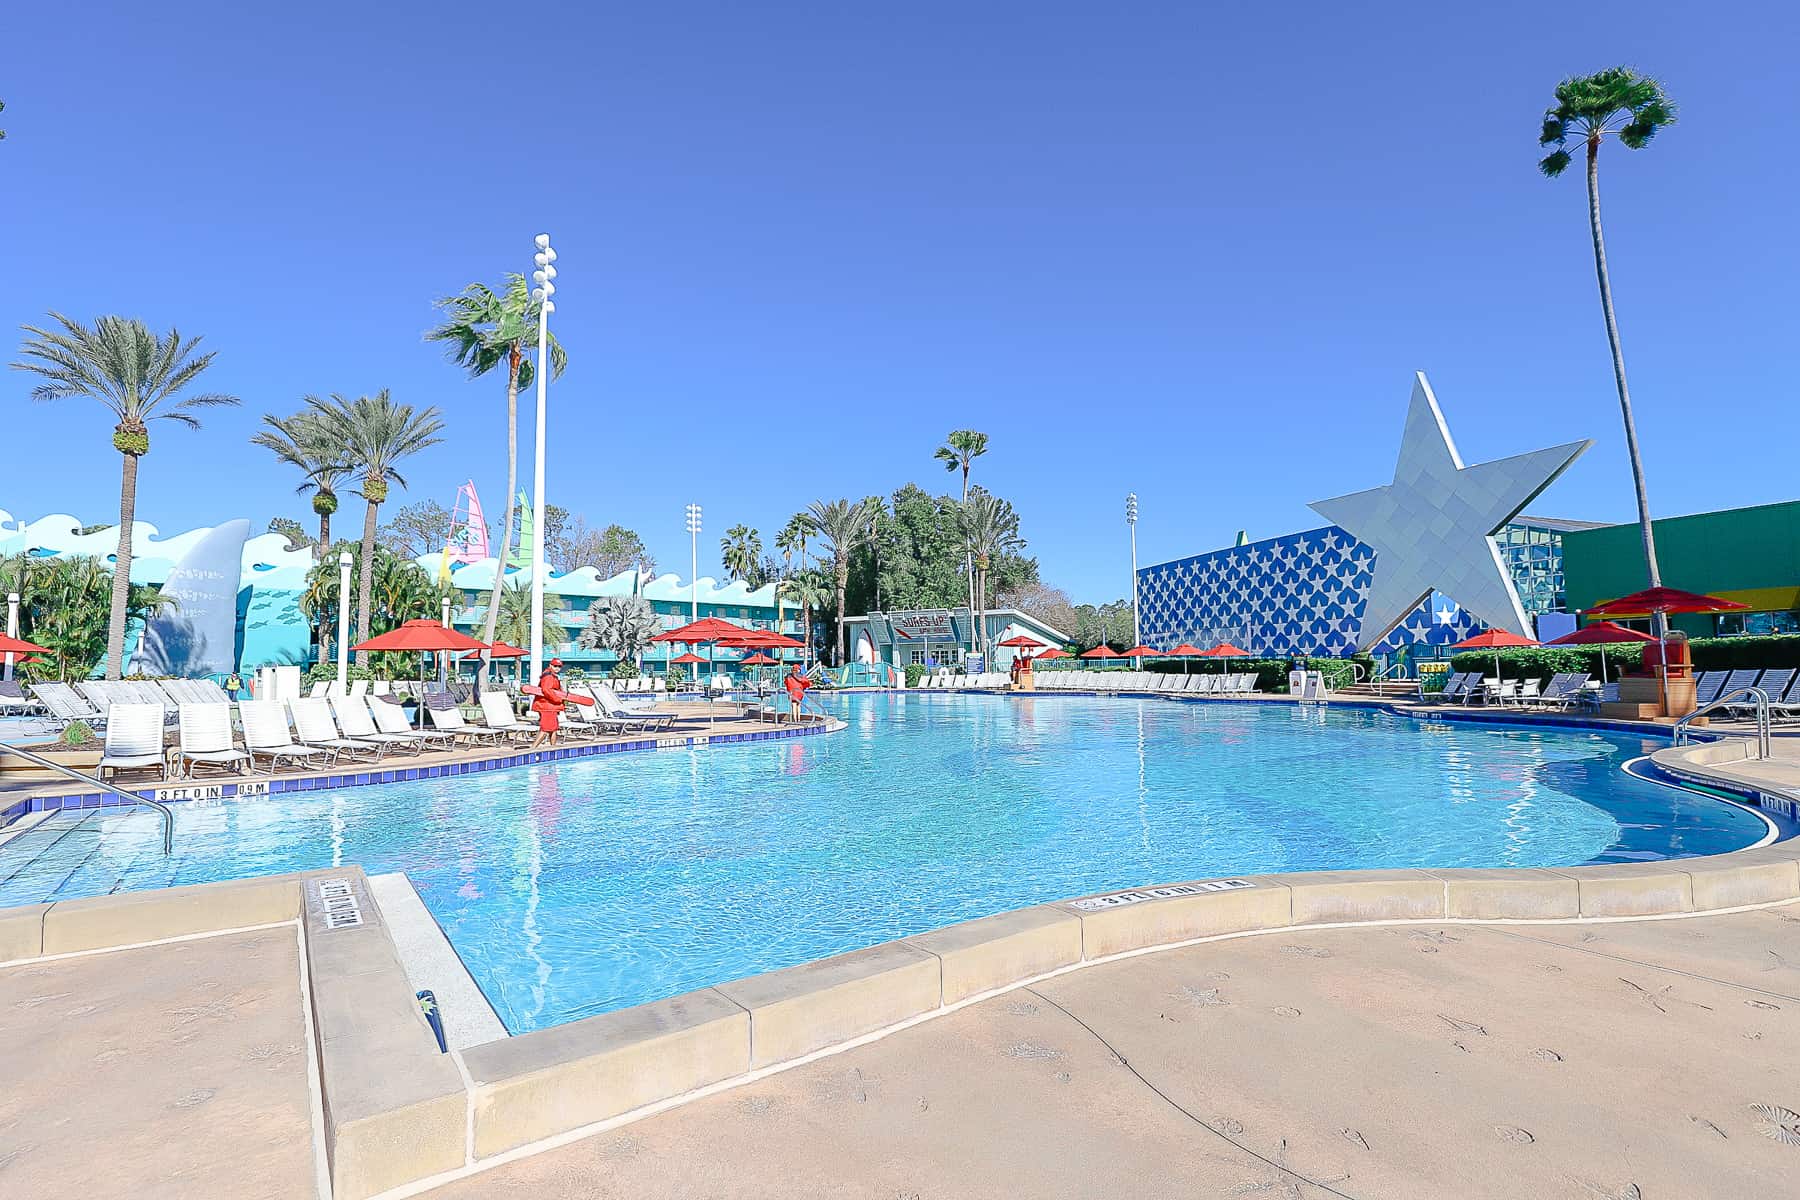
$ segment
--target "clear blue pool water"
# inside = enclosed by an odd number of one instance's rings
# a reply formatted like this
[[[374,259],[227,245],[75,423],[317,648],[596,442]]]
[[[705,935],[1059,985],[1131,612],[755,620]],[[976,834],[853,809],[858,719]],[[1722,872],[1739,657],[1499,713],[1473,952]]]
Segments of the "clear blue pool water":
[[[596,758],[488,774],[180,810],[174,861],[159,857],[150,813],[92,812],[48,850],[35,832],[0,848],[0,905],[353,863],[373,873],[405,870],[507,1026],[521,1032],[1036,902],[1132,886],[1230,874],[1328,868],[1550,866],[1726,852],[1758,841],[1767,829],[1756,815],[1709,798],[1627,777],[1620,765],[1663,744],[1610,733],[1419,722],[1362,709],[1115,699],[865,695],[827,699],[850,730],[825,737]]]

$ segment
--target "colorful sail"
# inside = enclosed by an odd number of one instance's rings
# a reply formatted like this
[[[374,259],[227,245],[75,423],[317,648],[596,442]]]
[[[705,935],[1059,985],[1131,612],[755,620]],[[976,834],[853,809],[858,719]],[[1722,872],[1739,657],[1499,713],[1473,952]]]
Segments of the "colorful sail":
[[[528,568],[531,563],[531,548],[534,532],[533,513],[525,492],[519,492],[517,499],[519,517],[518,540],[509,557],[508,565],[518,568]]]
[[[463,565],[480,561],[490,555],[487,522],[472,479],[460,487],[453,508],[450,527],[441,557],[439,575],[440,581],[449,581],[451,564]]]

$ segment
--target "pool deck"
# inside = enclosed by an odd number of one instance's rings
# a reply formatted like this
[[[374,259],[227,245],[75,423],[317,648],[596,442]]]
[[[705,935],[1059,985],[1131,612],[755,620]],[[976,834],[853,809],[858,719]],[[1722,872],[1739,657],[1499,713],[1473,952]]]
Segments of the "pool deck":
[[[1287,931],[1142,954],[1020,987],[870,1042],[435,1187],[395,1192],[449,1200],[495,1197],[946,1197],[1225,1196],[1402,1198],[1744,1196],[1789,1194],[1800,1147],[1800,902],[1683,919],[1533,925],[1424,924]],[[320,1197],[320,1112],[293,924],[0,967],[0,1011],[10,1014],[9,1085],[0,1096],[0,1170],[8,1194],[37,1197]]]

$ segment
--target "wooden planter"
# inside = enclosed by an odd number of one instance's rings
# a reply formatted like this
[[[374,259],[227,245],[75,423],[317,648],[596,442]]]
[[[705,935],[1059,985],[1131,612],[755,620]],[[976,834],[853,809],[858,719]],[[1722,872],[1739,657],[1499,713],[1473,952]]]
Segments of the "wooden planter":
[[[0,756],[0,782],[30,784],[71,782],[68,777],[13,756]],[[95,772],[103,754],[100,748],[88,750],[56,751],[45,756],[74,769],[91,774]]]

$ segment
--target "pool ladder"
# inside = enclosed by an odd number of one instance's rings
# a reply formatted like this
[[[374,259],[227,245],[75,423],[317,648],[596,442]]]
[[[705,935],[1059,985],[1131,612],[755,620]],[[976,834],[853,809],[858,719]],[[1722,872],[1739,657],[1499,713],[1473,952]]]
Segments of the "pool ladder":
[[[43,768],[53,771],[80,782],[89,784],[125,799],[133,804],[145,804],[161,813],[163,840],[162,852],[166,857],[172,853],[174,814],[168,806],[154,799],[127,791],[86,773],[33,752],[12,745],[0,744],[0,753],[14,755]]]
[[[1748,697],[1754,702],[1756,715],[1756,761],[1772,758],[1771,739],[1771,714],[1769,696],[1761,687],[1747,686],[1727,692],[1679,719],[1673,727],[1673,746],[1687,745],[1690,737],[1690,724],[1694,719],[1725,706],[1739,697]]]

